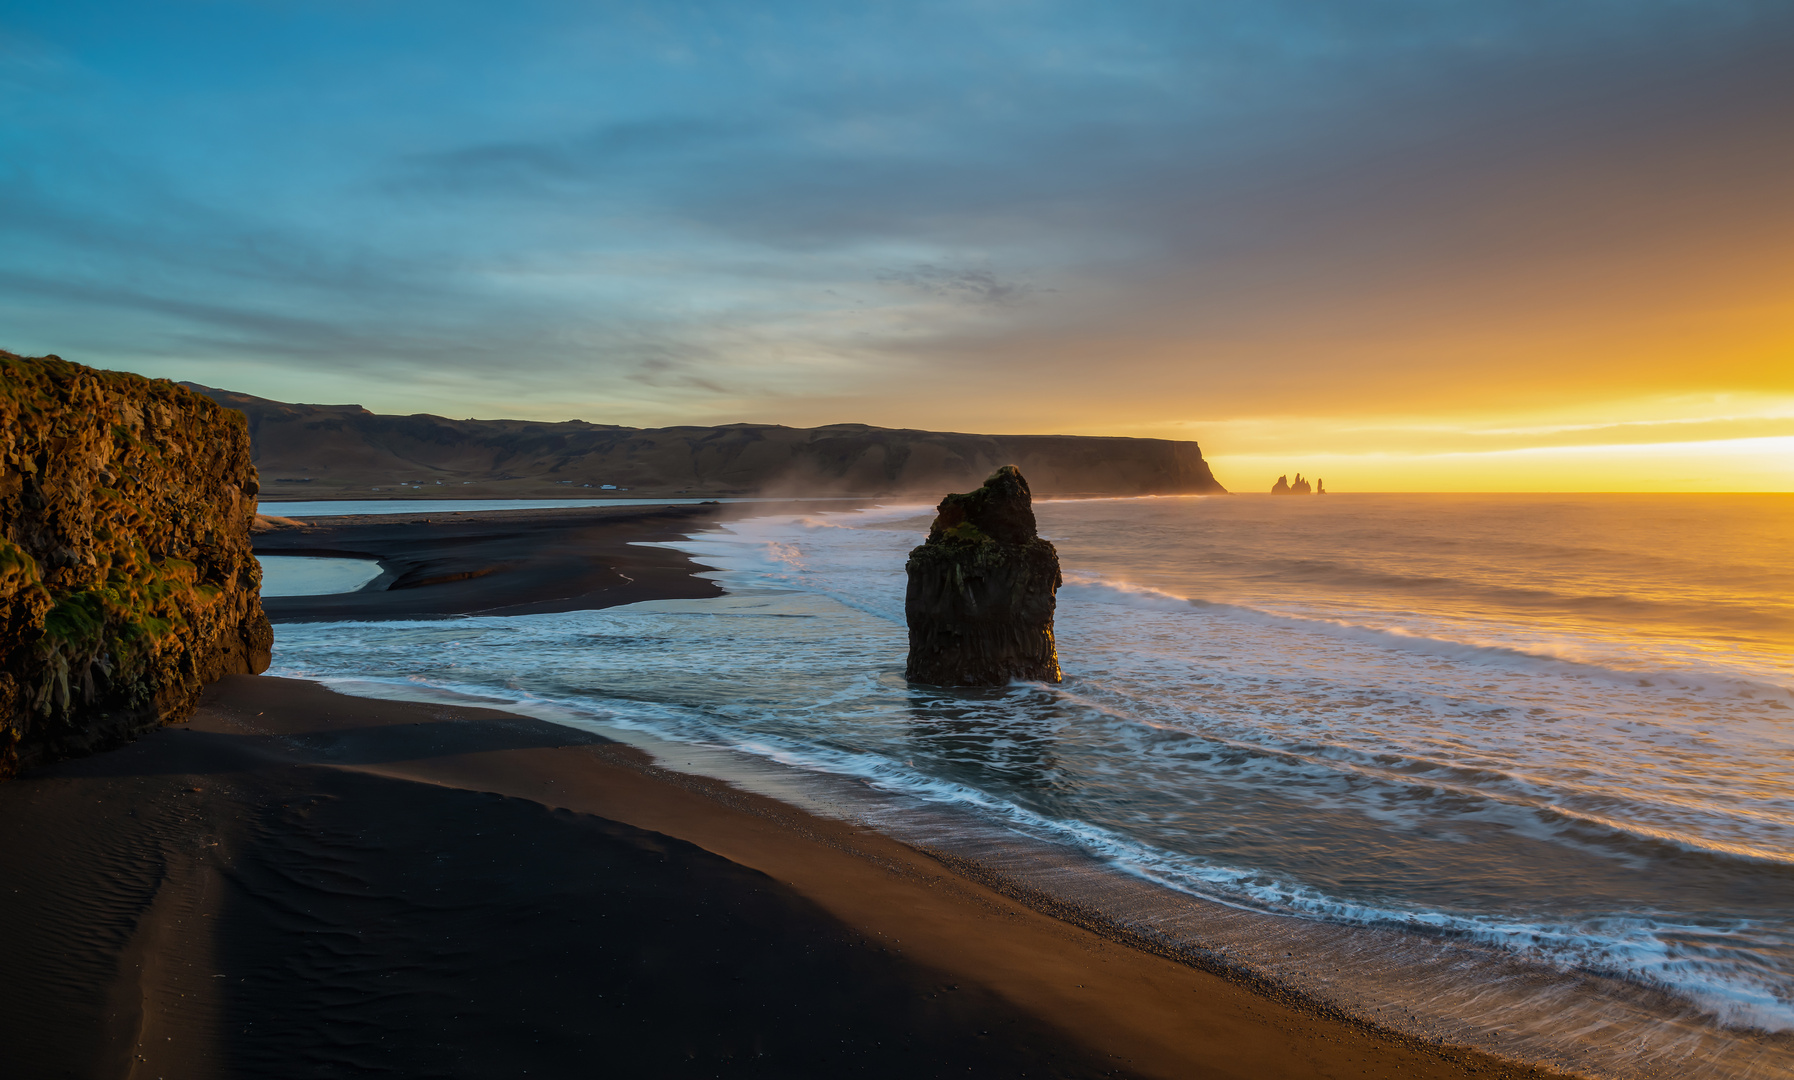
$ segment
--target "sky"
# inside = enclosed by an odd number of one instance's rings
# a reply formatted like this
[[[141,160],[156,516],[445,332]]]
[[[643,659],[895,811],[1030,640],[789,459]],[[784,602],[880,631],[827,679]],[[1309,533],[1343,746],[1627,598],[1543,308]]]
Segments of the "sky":
[[[1230,489],[1265,491],[1281,472],[1324,478],[1330,490],[1794,491],[1794,5],[1782,0],[1196,0],[1182,2],[720,3],[0,0],[0,347],[290,400],[361,404],[375,411],[653,425],[742,421],[1194,438]]]

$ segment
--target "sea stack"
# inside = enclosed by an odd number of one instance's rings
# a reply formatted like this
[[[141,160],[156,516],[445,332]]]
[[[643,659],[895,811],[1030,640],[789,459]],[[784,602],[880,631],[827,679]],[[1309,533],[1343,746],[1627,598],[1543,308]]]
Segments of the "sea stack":
[[[948,495],[941,501],[926,542],[912,550],[907,563],[908,583],[905,606],[910,644],[906,678],[919,683],[948,686],[997,686],[1016,679],[1061,682],[1053,631],[1056,591],[1062,582],[1056,549],[1038,535],[1028,484],[1015,465],[1002,466],[975,492]]]
[[[0,627],[0,780],[34,764],[102,749],[190,713],[204,684],[230,673],[258,673],[268,666],[273,634],[259,599],[260,567],[251,553],[249,531],[259,489],[244,417],[171,382],[88,368],[53,357],[27,358],[0,351]]]

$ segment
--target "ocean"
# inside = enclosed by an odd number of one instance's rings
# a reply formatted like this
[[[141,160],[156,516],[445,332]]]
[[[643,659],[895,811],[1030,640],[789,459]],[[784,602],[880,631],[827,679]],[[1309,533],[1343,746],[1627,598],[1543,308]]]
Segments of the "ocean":
[[[1035,511],[1065,570],[1056,628],[1066,682],[963,692],[914,687],[904,681],[903,558],[924,535],[933,510],[917,504],[750,517],[677,541],[728,590],[723,597],[530,617],[278,626],[274,673],[322,680],[352,693],[489,702],[649,745],[667,763],[707,771],[983,864],[1202,962],[1236,967],[1396,1029],[1599,1076],[1794,1076],[1794,505],[1794,497],[1766,495],[1332,495],[1037,501]]]

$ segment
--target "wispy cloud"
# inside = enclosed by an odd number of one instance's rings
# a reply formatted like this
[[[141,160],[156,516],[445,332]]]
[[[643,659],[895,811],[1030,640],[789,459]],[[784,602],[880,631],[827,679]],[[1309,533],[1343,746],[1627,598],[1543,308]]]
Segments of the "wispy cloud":
[[[923,295],[976,306],[1005,307],[1021,304],[1041,290],[1029,283],[1002,279],[992,270],[984,268],[969,268],[955,269],[924,263],[907,269],[883,272],[878,279],[881,283],[905,288]]]
[[[1467,395],[1522,415],[1529,394],[1599,405],[1622,379],[1638,393],[1790,390],[1785,336],[1794,218],[1786,193],[1794,10],[1772,0],[1571,0],[1557,4],[1220,0],[1188,4],[923,4],[850,10],[788,1],[762,5],[385,4],[298,7],[74,0],[8,13],[0,59],[0,345],[170,374],[225,369],[249,392],[306,384],[316,396],[397,406],[427,377],[443,409],[557,415],[578,400],[628,419],[860,420],[1006,430],[1123,430],[1160,416],[1267,417],[1291,399],[1327,401],[1326,413],[1437,415]],[[1007,413],[960,413],[931,388],[941,378],[967,390],[1001,387]]]

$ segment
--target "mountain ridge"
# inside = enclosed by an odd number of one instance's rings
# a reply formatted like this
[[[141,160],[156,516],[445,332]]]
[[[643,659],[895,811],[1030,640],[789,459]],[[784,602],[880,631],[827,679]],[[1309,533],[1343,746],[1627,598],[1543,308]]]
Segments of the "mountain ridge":
[[[246,416],[265,500],[430,496],[438,498],[789,495],[880,496],[930,494],[976,486],[998,466],[1014,463],[1025,470],[1043,495],[1223,494],[1196,442],[1104,436],[994,435],[842,424],[805,428],[748,423],[637,428],[584,421],[456,420],[424,413],[403,415],[373,413],[361,406],[287,403],[189,382],[182,385]]]

